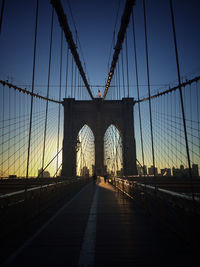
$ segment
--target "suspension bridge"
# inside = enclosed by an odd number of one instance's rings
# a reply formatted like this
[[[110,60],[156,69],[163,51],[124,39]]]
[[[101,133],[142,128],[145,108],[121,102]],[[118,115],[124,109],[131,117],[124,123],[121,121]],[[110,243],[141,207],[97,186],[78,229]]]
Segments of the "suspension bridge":
[[[49,1],[31,1],[29,7],[26,3],[12,4],[2,0],[0,19],[0,41],[2,62],[0,73],[0,148],[0,177],[1,229],[0,236],[2,246],[0,260],[2,266],[13,265],[34,265],[38,264],[53,265],[67,264],[71,266],[132,266],[133,264],[153,266],[175,264],[191,264],[198,257],[198,247],[200,212],[200,182],[199,175],[200,153],[200,72],[195,63],[188,75],[181,73],[183,58],[179,40],[177,3],[171,0],[163,2],[163,19],[167,19],[168,23],[158,26],[160,15],[151,25],[149,13],[152,7],[148,0],[139,1],[129,0],[115,2],[114,28],[104,84],[94,86],[90,80],[80,36],[70,1],[53,0]],[[170,80],[166,80],[160,66],[152,65],[152,24],[159,31],[161,36],[164,30],[170,44],[156,51],[157,58],[167,57],[161,65],[165,67]],[[187,49],[186,54],[192,55],[190,41],[185,39]],[[160,84],[155,84],[151,82],[156,76]],[[8,73],[9,69],[18,75],[14,77]],[[31,45],[20,46],[20,41]],[[146,84],[142,86],[141,81],[145,77]],[[170,76],[172,72],[174,76],[174,83]],[[20,30],[16,35],[17,24]],[[28,26],[20,29],[24,23]],[[29,11],[34,16],[30,19]],[[172,63],[168,57],[173,57]]]

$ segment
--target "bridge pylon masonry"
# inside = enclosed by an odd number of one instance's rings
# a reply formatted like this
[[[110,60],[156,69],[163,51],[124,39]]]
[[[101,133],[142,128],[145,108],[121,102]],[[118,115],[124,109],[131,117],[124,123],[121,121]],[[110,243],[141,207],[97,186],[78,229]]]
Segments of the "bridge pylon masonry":
[[[125,175],[133,175],[137,174],[136,161],[136,147],[134,133],[134,123],[133,112],[134,98],[124,98],[121,100],[106,100],[98,99],[83,101],[77,101],[73,98],[66,98],[63,100],[64,112],[64,126],[63,149],[62,172],[62,176],[67,178],[76,176],[76,145],[78,133],[82,127],[86,124],[90,127],[94,135],[95,143],[95,170],[97,175],[104,175],[104,135],[108,127],[112,124],[119,130],[122,140],[123,170]]]

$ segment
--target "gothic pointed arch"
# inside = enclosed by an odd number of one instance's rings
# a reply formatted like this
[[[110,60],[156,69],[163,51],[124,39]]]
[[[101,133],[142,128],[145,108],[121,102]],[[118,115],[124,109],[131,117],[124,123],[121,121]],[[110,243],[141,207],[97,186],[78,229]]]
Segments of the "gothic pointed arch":
[[[95,159],[94,140],[94,135],[90,127],[86,124],[85,123],[79,131],[77,136],[76,151],[76,176],[91,176],[93,172],[93,167],[95,164]]]
[[[117,127],[113,124],[111,124],[107,129],[104,135],[104,156],[105,172],[109,174],[115,175],[123,175],[123,166],[122,147],[122,139],[121,134]]]

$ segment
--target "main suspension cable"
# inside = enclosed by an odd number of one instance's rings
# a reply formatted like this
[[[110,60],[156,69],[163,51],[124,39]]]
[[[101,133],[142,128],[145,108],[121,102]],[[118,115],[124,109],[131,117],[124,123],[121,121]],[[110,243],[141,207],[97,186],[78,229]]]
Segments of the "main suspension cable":
[[[119,54],[122,48],[122,46],[125,36],[126,30],[128,26],[132,10],[134,3],[135,5],[135,0],[127,0],[126,3],[123,15],[121,20],[121,24],[120,29],[118,33],[117,42],[115,47],[115,51],[113,55],[112,64],[111,62],[110,72],[109,72],[107,81],[103,96],[103,100],[104,100],[106,96],[115,70],[116,64],[118,60]]]
[[[88,81],[87,81],[85,73],[83,69],[82,64],[79,57],[76,46],[74,42],[73,37],[68,24],[67,18],[65,14],[61,3],[60,0],[51,0],[51,3],[54,7],[56,11],[60,25],[63,31],[64,31],[65,37],[75,61],[83,80],[89,94],[92,99],[94,99],[94,98],[90,89],[90,87]]]

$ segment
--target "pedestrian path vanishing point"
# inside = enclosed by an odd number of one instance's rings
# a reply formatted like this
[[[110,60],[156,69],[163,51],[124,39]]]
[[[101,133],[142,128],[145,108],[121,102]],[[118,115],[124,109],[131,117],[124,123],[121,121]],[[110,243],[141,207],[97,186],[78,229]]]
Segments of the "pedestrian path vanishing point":
[[[138,265],[155,266],[181,264],[191,264],[191,250],[185,244],[156,221],[133,201],[120,192],[108,183],[104,183],[103,179],[99,179],[98,184],[88,184],[59,210],[27,240],[7,258],[4,265],[11,264],[14,266],[31,266],[42,265],[57,266],[61,265],[70,266],[131,266]]]

